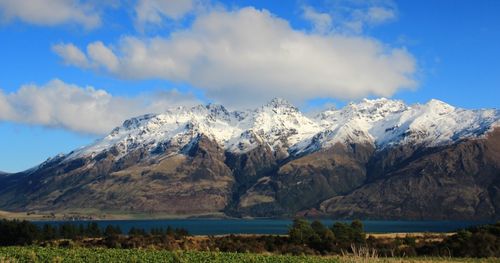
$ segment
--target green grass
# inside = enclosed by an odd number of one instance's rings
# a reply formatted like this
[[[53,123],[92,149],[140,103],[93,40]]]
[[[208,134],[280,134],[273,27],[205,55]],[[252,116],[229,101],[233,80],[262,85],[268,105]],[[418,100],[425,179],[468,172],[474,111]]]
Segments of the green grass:
[[[315,263],[338,262],[337,260],[324,258],[301,256],[297,257],[293,256],[272,256],[251,254],[208,252],[197,252],[193,251],[187,252],[176,252],[156,250],[120,249],[80,248],[65,249],[61,248],[24,247],[0,247],[0,263],[29,262],[222,262],[265,262],[276,263],[281,262],[285,263],[292,262],[310,262]]]
[[[0,263],[43,262],[191,262],[258,262],[281,263],[308,262],[315,263],[338,262],[447,262],[499,262],[498,259],[454,259],[432,258],[421,258],[399,259],[377,258],[335,257],[295,256],[262,255],[239,253],[201,252],[192,251],[186,252],[175,252],[159,250],[119,249],[87,248],[68,248],[24,247],[0,247]]]

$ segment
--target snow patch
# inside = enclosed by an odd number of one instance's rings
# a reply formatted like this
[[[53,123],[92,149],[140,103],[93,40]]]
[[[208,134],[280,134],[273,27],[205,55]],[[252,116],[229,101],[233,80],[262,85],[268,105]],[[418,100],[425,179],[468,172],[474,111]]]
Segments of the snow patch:
[[[91,145],[70,153],[66,158],[71,159],[86,156],[95,156],[104,151],[119,151],[116,158],[120,158],[135,149],[144,148],[152,153],[161,148],[181,149],[202,134],[232,152],[243,153],[252,150],[261,145],[267,145],[273,150],[280,151],[284,149],[292,154],[296,154],[313,151],[329,147],[337,143],[369,143],[380,149],[396,145],[409,143],[430,146],[449,144],[465,138],[482,136],[494,127],[500,126],[500,114],[498,110],[487,109],[481,110],[468,110],[454,107],[438,100],[432,100],[425,104],[407,105],[401,101],[382,98],[373,100],[364,100],[358,103],[352,103],[341,109],[329,109],[309,118],[287,101],[282,99],[274,99],[267,104],[254,110],[240,111],[228,111],[224,106],[215,104],[201,105],[189,108],[179,107],[168,110],[161,114],[149,114],[126,120],[122,126],[116,128],[107,136]]]

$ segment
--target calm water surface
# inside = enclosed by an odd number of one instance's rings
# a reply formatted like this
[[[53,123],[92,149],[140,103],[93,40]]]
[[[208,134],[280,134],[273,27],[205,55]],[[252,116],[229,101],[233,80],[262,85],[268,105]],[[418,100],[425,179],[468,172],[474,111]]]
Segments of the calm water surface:
[[[249,220],[241,219],[171,219],[167,220],[110,220],[96,221],[102,228],[108,225],[116,225],[120,227],[125,234],[131,227],[142,228],[146,230],[161,227],[165,228],[170,225],[175,228],[184,228],[188,230],[190,234],[199,235],[244,234],[286,234],[288,227],[292,224],[292,220],[264,219],[253,219]],[[418,232],[451,232],[459,229],[481,224],[491,223],[493,222],[449,221],[363,221],[366,232],[375,233],[386,233],[401,232],[405,233]],[[81,223],[86,224],[91,221],[39,221],[33,223],[41,225],[48,223],[55,225],[67,222],[71,222],[77,224]],[[332,220],[321,220],[325,225],[330,226],[335,222],[345,222],[349,223],[352,221]]]

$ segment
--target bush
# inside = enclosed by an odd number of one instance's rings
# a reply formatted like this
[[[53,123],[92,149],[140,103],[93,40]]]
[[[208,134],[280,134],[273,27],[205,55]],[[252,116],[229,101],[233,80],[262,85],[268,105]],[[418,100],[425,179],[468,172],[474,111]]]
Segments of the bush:
[[[475,227],[460,231],[456,234],[446,239],[441,245],[440,250],[444,252],[449,251],[450,256],[467,257],[500,257],[500,222],[493,225],[490,225]]]

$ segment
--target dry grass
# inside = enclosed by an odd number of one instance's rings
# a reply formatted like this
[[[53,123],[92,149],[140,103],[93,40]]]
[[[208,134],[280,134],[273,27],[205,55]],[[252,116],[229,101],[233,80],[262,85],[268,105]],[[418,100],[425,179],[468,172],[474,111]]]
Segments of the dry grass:
[[[348,253],[344,251],[342,251],[342,260],[345,260],[345,262],[373,262],[377,260],[378,260],[378,253],[376,249],[367,247],[358,247],[352,243],[351,247],[352,253]]]
[[[20,261],[13,259],[4,257],[0,257],[0,263],[16,263]]]
[[[39,213],[29,214],[29,216],[27,212],[12,212],[0,210],[0,219],[17,219],[36,220],[49,220],[47,217],[51,215],[48,213]]]
[[[342,256],[334,257],[338,262],[347,263],[380,263],[384,262],[391,263],[405,262],[420,263],[443,262],[450,263],[478,262],[479,263],[493,262],[498,263],[500,260],[496,258],[482,259],[462,258],[440,257],[417,257],[407,258],[389,257],[391,258],[383,257],[379,257],[376,249],[367,247],[357,247],[352,244],[351,249],[352,253],[348,253],[342,250]],[[397,238],[401,237],[400,234],[382,234],[380,238]],[[427,234],[421,233],[417,233],[416,237],[425,238]]]
[[[338,262],[343,263],[363,263],[367,262],[374,263],[408,263],[406,262],[415,263],[432,263],[436,262],[451,263],[464,263],[468,262],[487,263],[497,263],[500,261],[497,259],[474,259],[466,258],[462,259],[440,258],[383,258],[369,259],[361,258],[350,256],[344,256],[335,258]]]
[[[452,232],[450,233],[392,233],[368,234],[368,237],[372,237],[379,240],[386,240],[391,241],[398,238],[401,239],[408,237],[417,239],[417,243],[421,241],[430,242],[441,242],[446,238],[455,234],[456,233]]]
[[[257,204],[264,203],[270,203],[276,201],[274,197],[265,195],[262,195],[254,193],[247,193],[241,197],[240,207],[244,208],[252,206]]]
[[[377,262],[398,263],[408,262],[413,263],[429,263],[436,262],[457,263],[475,262],[480,263],[498,263],[500,259],[479,259],[463,258],[457,259],[459,258],[428,258],[423,257],[419,258],[387,258],[379,259],[375,261],[370,261],[377,263]]]

